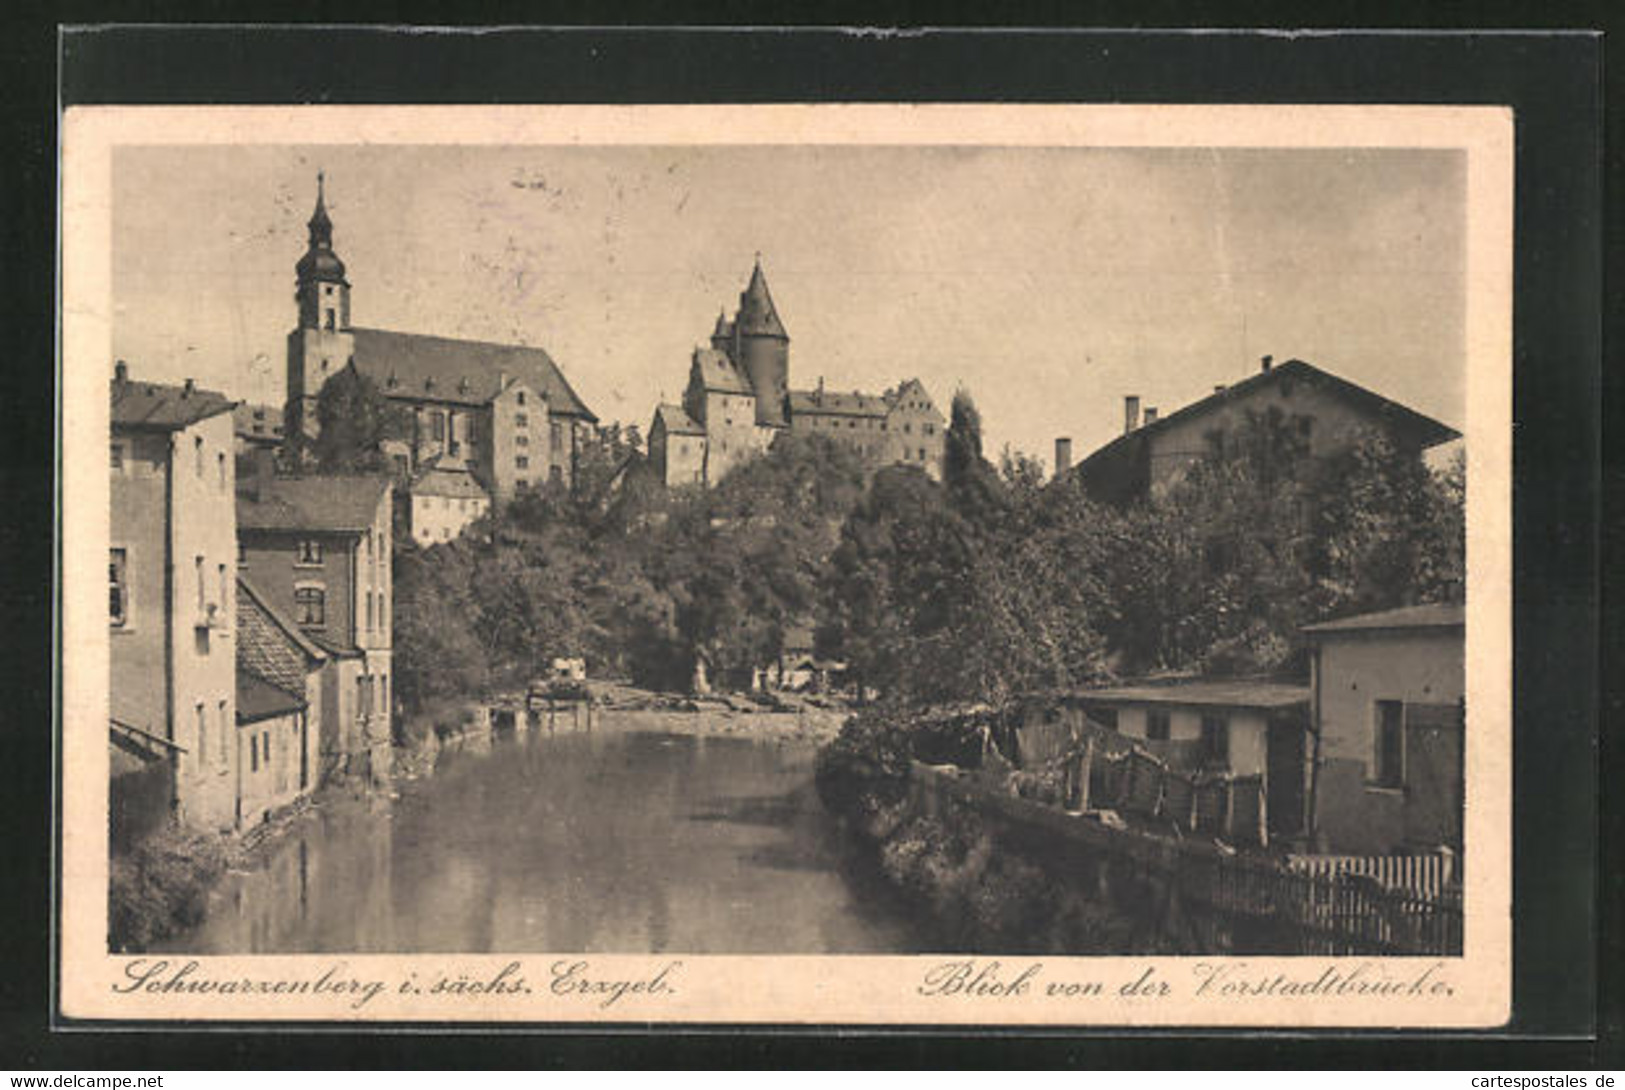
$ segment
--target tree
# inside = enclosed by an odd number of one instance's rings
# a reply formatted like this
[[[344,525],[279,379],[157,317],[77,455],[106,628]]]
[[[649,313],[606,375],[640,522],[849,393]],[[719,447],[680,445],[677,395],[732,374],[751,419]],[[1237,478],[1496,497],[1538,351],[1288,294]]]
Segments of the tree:
[[[373,472],[391,469],[390,463],[382,448],[384,441],[409,438],[409,425],[405,413],[383,396],[371,379],[360,373],[352,362],[323,384],[317,400],[318,434],[307,452],[320,471],[330,473]]]

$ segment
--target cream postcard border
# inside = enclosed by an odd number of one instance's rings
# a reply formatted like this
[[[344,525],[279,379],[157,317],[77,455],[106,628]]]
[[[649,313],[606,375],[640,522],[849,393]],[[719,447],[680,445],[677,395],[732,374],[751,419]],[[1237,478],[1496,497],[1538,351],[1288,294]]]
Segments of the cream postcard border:
[[[61,496],[59,781],[61,803],[58,1013],[70,1019],[305,1021],[671,1022],[1334,1027],[1477,1027],[1503,1024],[1511,1012],[1511,389],[1513,117],[1501,107],[1323,106],[870,105],[818,104],[749,106],[257,107],[77,107],[65,112],[61,150],[59,427]],[[1465,943],[1463,957],[1442,959],[997,957],[1006,981],[1039,964],[1034,986],[1015,996],[922,995],[925,974],[953,958],[941,955],[899,957],[562,955],[267,956],[170,958],[197,962],[196,977],[306,980],[351,978],[380,981],[378,994],[358,1006],[354,994],[198,995],[127,990],[133,958],[106,952],[108,642],[102,579],[109,529],[107,377],[110,372],[111,163],[117,145],[362,143],[573,146],[751,144],[1342,148],[1349,147],[1459,148],[1467,152],[1467,354],[1468,558]],[[1196,995],[1203,966],[1232,965],[1249,980],[1313,981],[1329,966],[1346,973],[1362,962],[1365,978],[1425,982],[1392,995]],[[409,974],[492,978],[516,960],[529,992],[453,997],[402,992]],[[602,981],[663,980],[664,986],[615,998],[550,989],[560,962]],[[1099,982],[1102,994],[1082,999],[1048,995],[1044,984]],[[1170,990],[1124,992],[1148,971]]]

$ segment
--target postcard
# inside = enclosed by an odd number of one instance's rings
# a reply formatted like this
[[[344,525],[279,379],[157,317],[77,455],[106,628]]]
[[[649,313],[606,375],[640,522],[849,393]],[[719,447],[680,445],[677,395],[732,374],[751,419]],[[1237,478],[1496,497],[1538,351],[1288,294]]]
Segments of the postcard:
[[[1510,1015],[1512,115],[1494,106],[818,105],[586,107],[70,107],[62,142],[61,418],[60,1015],[91,1022],[1484,1027]]]

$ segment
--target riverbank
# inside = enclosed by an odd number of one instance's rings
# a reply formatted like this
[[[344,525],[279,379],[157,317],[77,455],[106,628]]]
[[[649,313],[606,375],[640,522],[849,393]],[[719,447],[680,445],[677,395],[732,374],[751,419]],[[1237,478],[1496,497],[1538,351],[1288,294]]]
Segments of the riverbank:
[[[872,856],[878,872],[940,931],[952,949],[973,953],[1103,955],[1157,952],[1140,922],[1102,902],[1045,845],[1014,841],[973,806],[958,804],[923,806],[911,780],[913,764],[921,753],[940,759],[951,753],[970,766],[979,764],[980,738],[974,730],[870,712],[856,716],[821,750],[816,780],[824,804]]]

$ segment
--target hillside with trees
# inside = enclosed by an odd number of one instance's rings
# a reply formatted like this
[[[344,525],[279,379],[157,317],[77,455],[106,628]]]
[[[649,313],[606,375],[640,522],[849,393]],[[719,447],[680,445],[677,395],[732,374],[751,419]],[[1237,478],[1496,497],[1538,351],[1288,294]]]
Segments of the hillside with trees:
[[[1049,482],[1031,457],[1005,450],[997,467],[983,453],[980,418],[968,392],[954,396],[942,481],[900,464],[868,474],[849,452],[823,438],[786,434],[763,456],[738,468],[714,489],[665,489],[653,475],[636,428],[600,426],[581,447],[573,490],[552,484],[525,492],[454,541],[425,548],[397,533],[395,649],[399,695],[408,708],[529,680],[554,656],[581,656],[597,676],[620,676],[651,688],[685,690],[700,662],[712,683],[740,689],[779,657],[791,629],[814,628],[818,655],[845,662],[856,694],[917,704],[968,701],[1000,703],[1017,693],[1166,671],[1244,674],[1302,672],[1301,626],[1343,614],[1461,597],[1464,579],[1464,473],[1461,458],[1439,473],[1372,433],[1335,458],[1308,458],[1301,430],[1279,416],[1254,417],[1228,435],[1210,437],[1210,449],[1177,484],[1140,505],[1123,511],[1089,501],[1073,477]],[[324,469],[378,466],[377,444],[397,426],[365,383],[333,380],[322,393],[323,444],[312,457]]]

